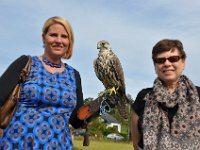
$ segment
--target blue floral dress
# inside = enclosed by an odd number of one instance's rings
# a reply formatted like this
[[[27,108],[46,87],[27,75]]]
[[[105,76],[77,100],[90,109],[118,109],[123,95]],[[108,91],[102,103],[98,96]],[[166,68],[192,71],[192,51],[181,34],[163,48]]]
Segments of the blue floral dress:
[[[38,57],[34,56],[32,59],[32,64],[30,73],[29,77],[25,83],[24,83],[19,104],[16,112],[9,126],[4,130],[2,138],[0,141],[0,149],[13,150],[17,149],[24,150],[24,149],[29,150],[40,150],[54,150],[52,149],[61,150],[72,150],[72,142],[70,130],[69,125],[69,119],[73,110],[75,107],[77,102],[76,87],[76,83],[74,70],[70,65],[65,64],[65,69],[62,73],[57,72],[53,74],[47,71]]]

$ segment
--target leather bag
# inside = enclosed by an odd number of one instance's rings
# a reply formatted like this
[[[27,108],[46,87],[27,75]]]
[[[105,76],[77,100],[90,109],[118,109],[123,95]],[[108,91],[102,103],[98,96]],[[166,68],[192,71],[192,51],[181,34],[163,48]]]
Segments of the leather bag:
[[[25,67],[21,70],[20,77],[18,84],[16,85],[14,89],[11,93],[7,100],[5,100],[4,104],[1,106],[0,111],[0,127],[1,129],[5,129],[9,124],[15,112],[20,98],[20,94],[23,82],[25,82],[25,81],[29,75],[31,66],[31,56],[28,56],[28,61]]]

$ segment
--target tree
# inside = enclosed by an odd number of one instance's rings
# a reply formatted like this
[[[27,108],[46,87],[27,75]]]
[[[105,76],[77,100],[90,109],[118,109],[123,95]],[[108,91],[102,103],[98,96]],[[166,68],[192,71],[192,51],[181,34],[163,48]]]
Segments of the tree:
[[[128,98],[130,106],[134,101],[134,100],[130,94],[127,94],[127,98]]]
[[[103,133],[104,137],[105,136],[111,133],[118,133],[118,131],[116,127],[109,127],[105,129]]]
[[[95,134],[99,137],[102,137],[103,133],[106,128],[106,124],[101,121],[100,117],[98,117],[92,121],[88,126],[88,131],[93,134]]]
[[[94,100],[95,99],[91,97],[87,97],[89,98],[84,99],[84,104],[88,104],[90,102]]]

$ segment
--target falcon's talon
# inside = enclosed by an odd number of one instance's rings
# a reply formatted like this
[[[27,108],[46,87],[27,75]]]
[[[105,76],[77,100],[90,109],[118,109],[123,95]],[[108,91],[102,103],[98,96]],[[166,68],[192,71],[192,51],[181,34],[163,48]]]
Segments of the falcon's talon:
[[[112,89],[107,89],[107,90],[109,94],[110,97],[113,93],[116,94],[117,93],[117,89],[115,89],[115,87],[110,88]]]
[[[109,89],[106,89],[98,94],[100,95],[98,96],[103,96],[104,94],[107,95],[107,93],[110,97],[113,93],[116,94],[118,92],[116,91],[120,88],[115,89],[117,88],[113,87]]]

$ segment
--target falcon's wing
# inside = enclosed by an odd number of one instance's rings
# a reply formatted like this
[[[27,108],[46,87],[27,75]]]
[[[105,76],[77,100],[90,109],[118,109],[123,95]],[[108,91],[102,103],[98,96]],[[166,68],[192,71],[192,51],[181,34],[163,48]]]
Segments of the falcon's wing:
[[[94,63],[94,70],[97,77],[101,82],[103,82],[104,76],[105,75],[100,72],[105,68],[103,68],[103,64],[98,64],[103,62],[99,61],[98,62],[98,58],[95,60],[94,61],[93,65]]]
[[[113,76],[114,74],[116,80],[117,80],[119,88],[120,87],[126,88],[125,87],[124,74],[122,66],[118,57],[114,54],[111,60],[110,59],[111,68],[111,72],[113,72]]]
[[[104,64],[102,63],[104,62],[99,61],[99,58],[98,58],[93,62],[94,68],[94,70],[97,77],[103,84],[106,89],[110,87],[111,87],[110,84],[110,76],[104,73],[107,72],[108,72],[109,68],[106,68],[108,67]]]
[[[99,61],[98,57],[93,63],[94,67],[94,69],[95,73],[98,79],[102,82],[106,89],[108,88],[117,87],[115,86],[125,88],[125,84],[124,77],[123,69],[119,59],[118,58],[114,53],[111,54],[112,56],[108,58],[110,59],[105,60],[106,62]]]
[[[100,79],[101,79],[100,75],[98,69],[99,71],[98,63],[97,65],[97,60],[98,58],[94,60],[93,65],[94,71],[98,79],[101,81]]]

